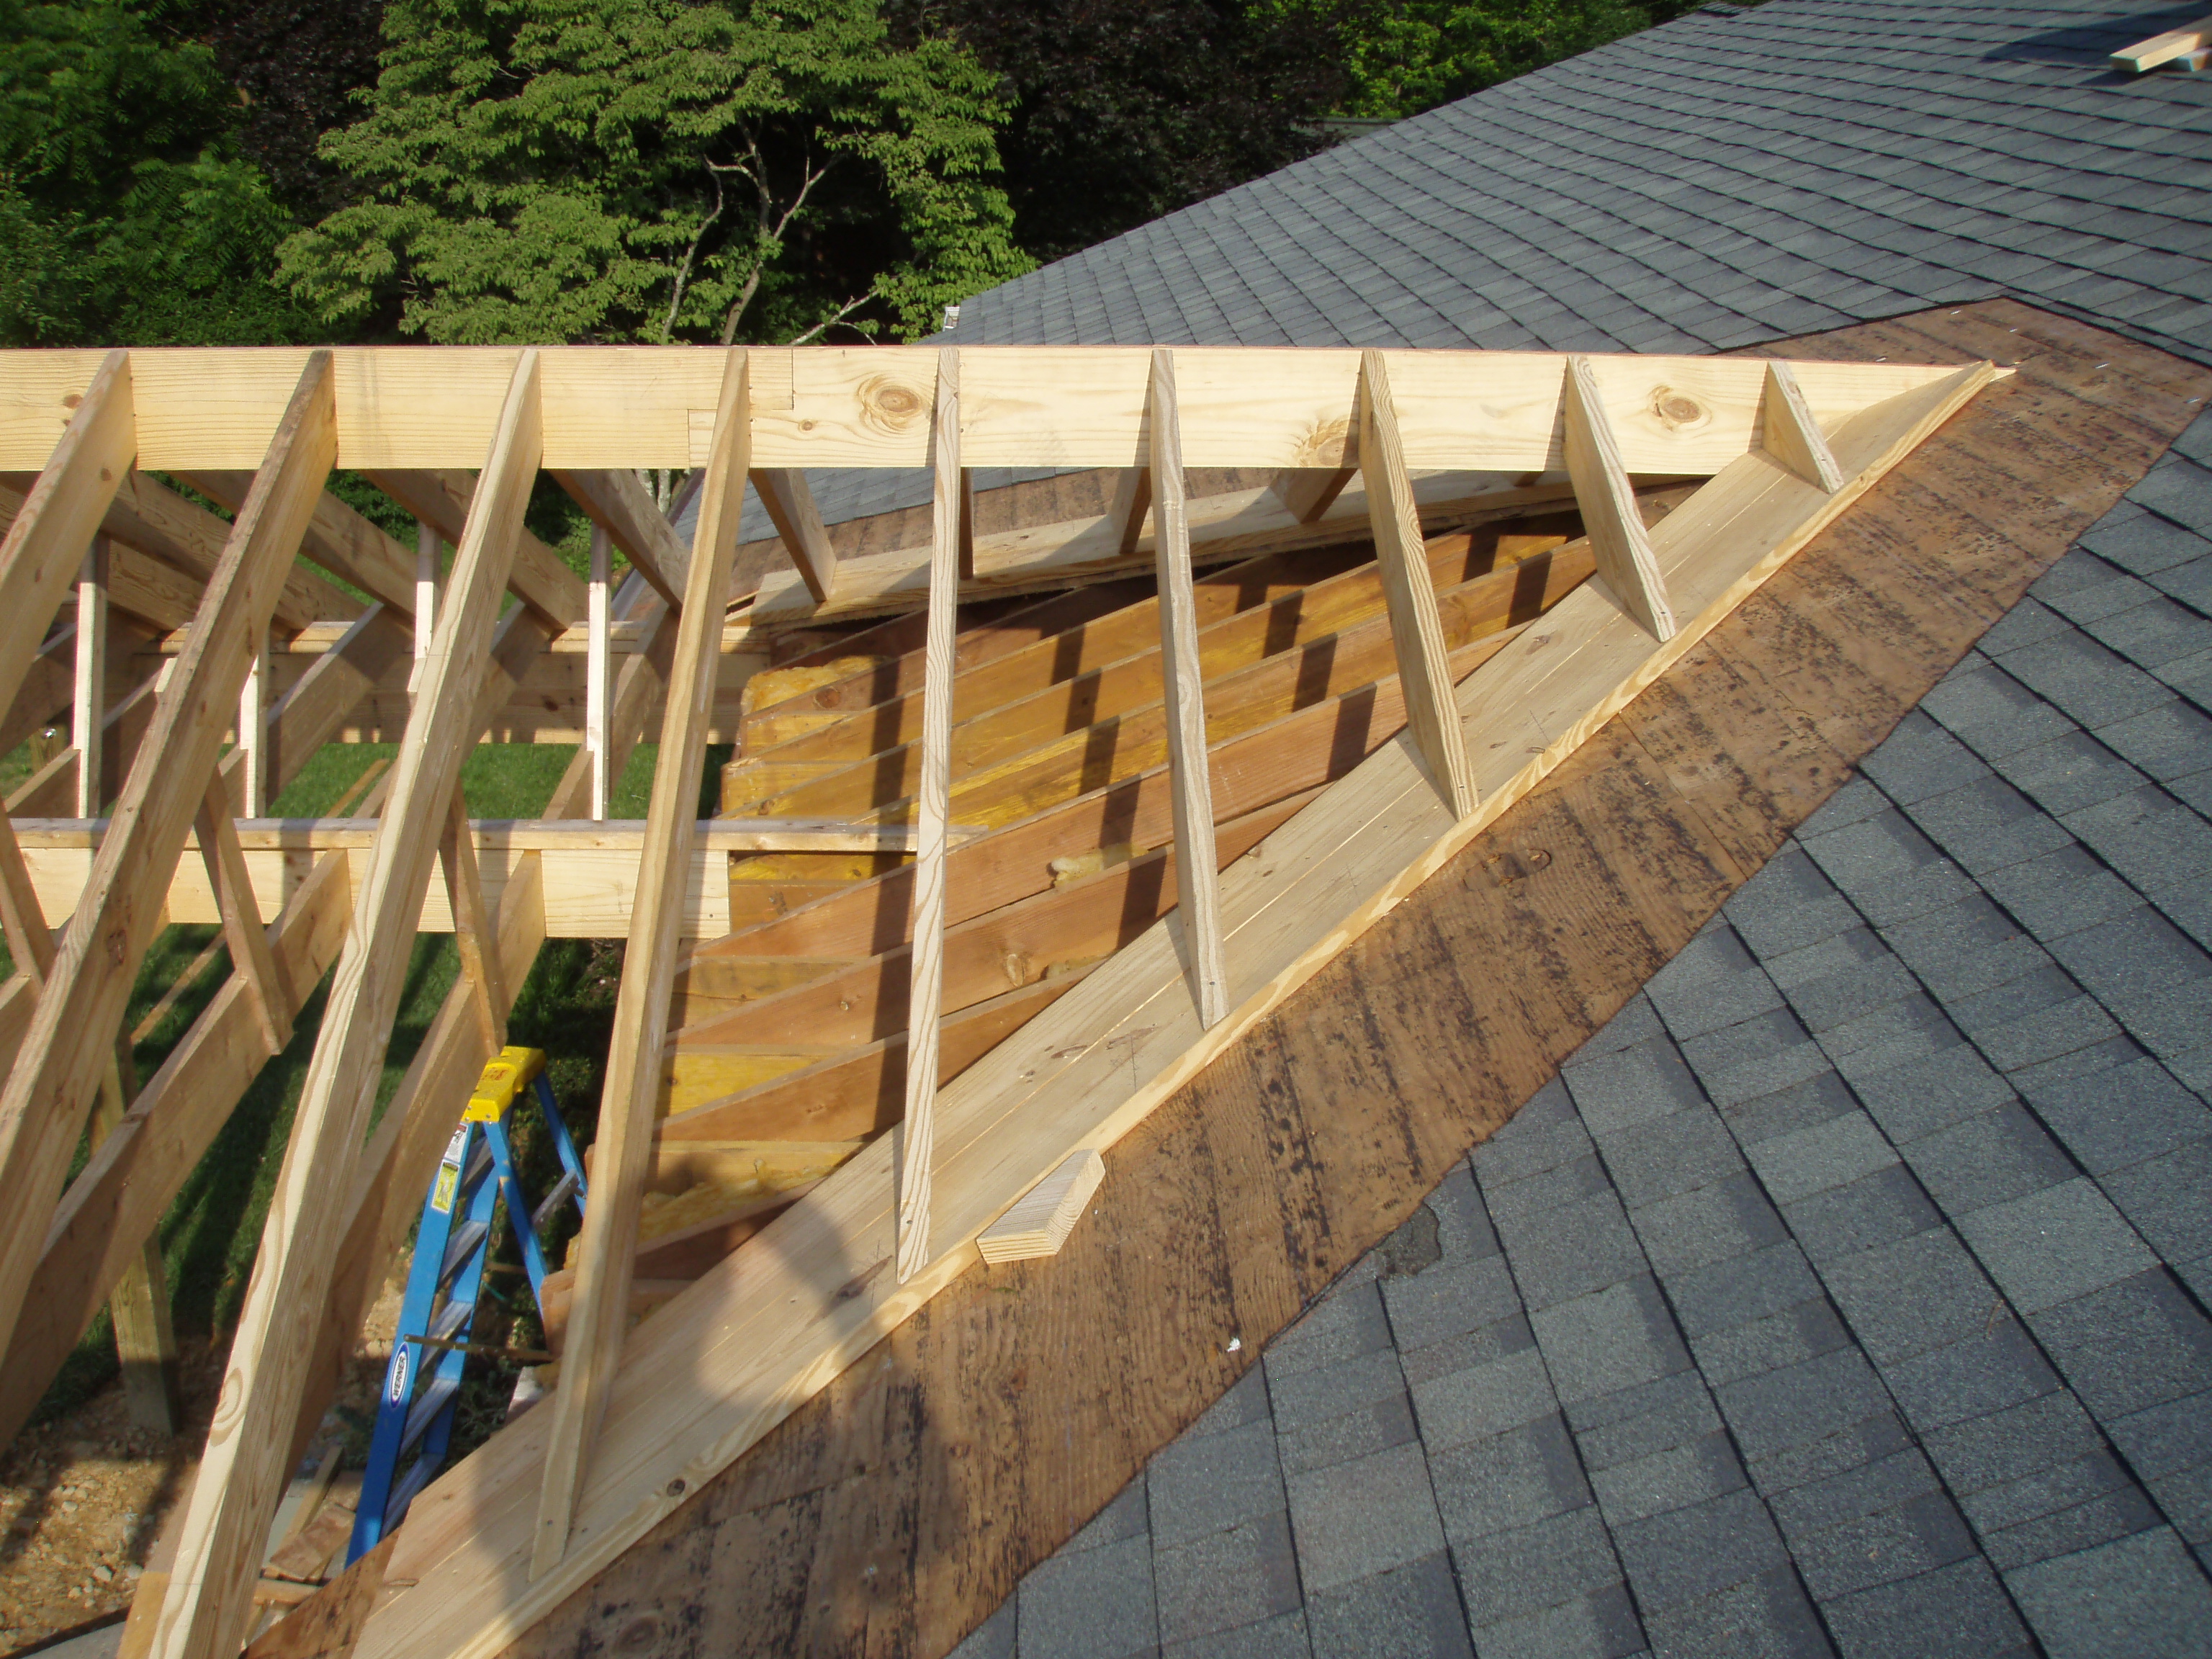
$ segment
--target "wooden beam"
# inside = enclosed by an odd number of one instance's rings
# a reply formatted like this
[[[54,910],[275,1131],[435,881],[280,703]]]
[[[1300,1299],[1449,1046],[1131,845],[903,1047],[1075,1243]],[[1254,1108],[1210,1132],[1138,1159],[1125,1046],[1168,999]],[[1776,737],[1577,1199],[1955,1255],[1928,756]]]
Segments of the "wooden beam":
[[[42,985],[51,969],[54,950],[52,933],[46,923],[10,818],[0,811],[0,924],[15,972],[28,975],[34,985]]]
[[[292,1012],[300,1002],[281,980],[240,844],[228,794],[220,779],[211,776],[196,821],[197,838],[210,884],[216,896],[234,973],[245,981],[268,1056],[281,1053],[292,1038]]]
[[[836,556],[803,471],[794,468],[753,469],[750,480],[808,593],[817,605],[829,602],[836,585]]]
[[[1313,523],[1322,516],[1358,473],[1355,468],[1295,468],[1279,473],[1270,487],[1294,519],[1301,524]],[[1363,360],[1377,353],[1363,353]]]
[[[71,711],[72,741],[80,756],[76,773],[76,810],[82,817],[99,816],[105,804],[102,740],[106,713],[104,696],[108,636],[108,541],[105,536],[94,537],[76,586],[76,669]]]
[[[183,1429],[184,1417],[166,1269],[159,1237],[149,1236],[117,1277],[108,1301],[114,1343],[123,1376],[127,1413],[136,1425],[173,1435]],[[128,1039],[118,1039],[113,1060],[101,1081],[87,1138],[94,1152],[121,1126],[137,1087]]]
[[[933,538],[915,818],[921,837],[914,872],[904,1111],[896,1132],[896,1273],[902,1280],[929,1260],[935,1099],[938,1089],[946,904],[945,869],[951,775],[950,750],[957,593],[964,557],[972,570],[972,538],[963,536],[969,517],[967,478],[961,464],[960,353],[955,347],[939,352],[933,423]]]
[[[132,463],[136,445],[133,385],[128,353],[118,350],[106,355],[76,408],[50,461],[30,489],[0,546],[0,694],[11,699],[39,652],[48,625],[82,568],[86,550]]]
[[[428,656],[434,626],[443,538],[434,524],[418,519],[416,522],[416,537],[413,617],[414,658],[417,662]]]
[[[247,671],[239,697],[235,742],[231,762],[236,775],[240,814],[249,817],[265,816],[273,793],[270,768],[269,723],[270,672],[268,635],[265,630],[253,641]]]
[[[586,725],[584,748],[592,761],[590,818],[603,822],[609,815],[610,799],[614,782],[609,766],[608,716],[611,687],[610,639],[611,558],[610,538],[604,527],[595,526],[590,548],[588,646],[586,664]]]
[[[1207,733],[1190,562],[1174,354],[1164,349],[1154,352],[1149,426],[1156,526],[1155,544],[1160,605],[1162,672],[1178,870],[1186,875],[1180,887],[1179,923],[1186,947],[1190,984],[1201,1024],[1210,1028],[1226,1016],[1228,977],[1218,900],[1212,789],[1207,757]]]
[[[744,350],[724,353],[725,371],[682,608],[641,857],[637,895],[614,1016],[598,1139],[598,1164],[580,1238],[578,1279],[561,1383],[549,1407],[551,1423],[531,1554],[532,1577],[544,1576],[562,1560],[600,1419],[623,1345],[633,1251],[650,1149],[666,1008],[674,972],[708,714],[750,459],[750,402]]]
[[[301,546],[306,556],[398,614],[412,615],[416,603],[413,563],[408,549],[351,507],[327,491],[319,497]],[[205,470],[184,474],[185,482],[234,514],[250,493],[252,474],[249,471]]]
[[[408,618],[378,603],[351,624],[337,646],[323,653],[270,708],[264,728],[265,774],[271,793],[281,792],[323,745],[342,729],[349,714],[407,655],[411,645]],[[245,806],[244,754],[235,750],[223,758],[222,772],[234,809]]]
[[[1596,557],[1599,575],[1624,610],[1662,643],[1674,637],[1677,623],[1640,514],[1617,438],[1589,357],[1568,357],[1564,391],[1565,453],[1567,467]]]
[[[555,471],[552,476],[586,513],[596,526],[605,532],[637,571],[670,605],[679,605],[684,593],[690,553],[632,469]]]
[[[174,665],[67,931],[0,1104],[0,1331],[13,1332],[85,1109],[107,1063],[137,965],[161,921],[161,901],[214,768],[228,708],[235,700],[250,641],[264,628],[315,497],[329,472],[336,445],[330,357],[311,355],[289,412],[206,594],[190,646]]]
[[[589,606],[584,585],[556,552],[524,528],[507,578],[509,588],[557,633],[584,620]],[[473,493],[479,484],[465,471],[448,468],[428,470],[374,469],[369,479],[419,520],[432,525],[444,540],[459,545],[472,511]]]
[[[1842,488],[1845,480],[1789,362],[1769,360],[1763,416],[1762,447],[1791,470],[1831,495]]]
[[[505,1046],[509,997],[501,979],[496,937],[491,924],[475,854],[475,836],[459,788],[452,798],[438,848],[462,972],[486,1049],[494,1053]]]
[[[1477,806],[1471,762],[1454,709],[1454,693],[1435,592],[1404,456],[1384,353],[1370,349],[1363,355],[1359,456],[1393,641],[1414,741],[1456,817],[1465,817]],[[1639,528],[1642,521],[1632,496],[1628,507]]]
[[[177,573],[195,588],[211,580],[227,544],[232,525],[142,471],[124,478],[104,517],[103,528],[115,541],[139,550]],[[272,613],[272,624],[287,635],[317,623],[348,620],[358,615],[362,605],[301,564],[287,571]]]
[[[977,1237],[977,1249],[985,1261],[995,1264],[1046,1257],[1057,1254],[1102,1182],[1105,1167],[1097,1152],[1085,1149],[1073,1153]]]
[[[2206,17],[2136,43],[2111,55],[2112,68],[2132,73],[2142,73],[2212,46],[2212,16]]]
[[[193,1491],[155,1639],[158,1659],[210,1659],[234,1653],[248,1632],[252,1587],[278,1491],[307,1358],[296,1328],[325,1298],[343,1218],[331,1195],[349,1189],[404,976],[392,971],[419,912],[445,811],[477,728],[466,718],[486,672],[485,659],[542,449],[537,356],[525,351],[515,369],[497,436],[472,500],[447,596],[397,763],[385,818],[331,988],[245,1302],[216,1420]]]

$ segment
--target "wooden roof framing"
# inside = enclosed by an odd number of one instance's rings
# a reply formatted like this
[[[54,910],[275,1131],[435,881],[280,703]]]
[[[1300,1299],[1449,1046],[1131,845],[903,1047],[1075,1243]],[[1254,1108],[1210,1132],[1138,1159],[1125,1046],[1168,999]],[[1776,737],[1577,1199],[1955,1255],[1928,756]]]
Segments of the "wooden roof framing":
[[[137,468],[170,471],[238,508],[198,596],[106,822],[0,835],[11,949],[36,968],[28,929],[69,911],[53,967],[0,991],[0,1036],[21,1049],[0,1107],[0,1396],[16,1423],[327,968],[337,970],[173,1573],[143,1590],[154,1653],[228,1655],[250,1634],[259,1540],[327,1384],[520,983],[580,875],[551,829],[471,827],[457,816],[459,758],[586,603],[583,586],[520,525],[531,483],[552,471],[634,564],[616,615],[636,641],[609,697],[611,744],[627,751],[664,684],[663,757],[647,821],[584,852],[617,865],[629,941],[586,1218],[555,1395],[431,1486],[352,1586],[360,1654],[489,1653],[558,1601],[976,1258],[976,1238],[1048,1176],[1111,1143],[1517,799],[1984,383],[1991,368],[1446,352],[971,349],[15,353],[0,356],[0,467],[33,471],[0,559],[0,685],[12,697],[53,646],[40,636]],[[374,826],[240,826],[212,809],[225,726],[304,551],[375,596],[276,708],[258,754],[281,781],[410,647],[411,565],[323,493],[334,465],[363,469],[459,550]],[[728,887],[781,896],[761,919],[701,909],[692,788],[714,697],[742,483],[753,478],[803,567],[750,607],[749,626],[927,604],[925,636],[756,719],[767,746],[732,769],[767,819],[832,822],[757,837]],[[809,1115],[839,1167],[798,1200],[715,1237],[745,1239],[626,1336],[641,1200],[662,1164]],[[61,1172],[163,904],[225,920],[241,967],[65,1194]],[[939,486],[929,547],[830,565],[802,469],[930,465]],[[969,470],[996,465],[1122,467],[1131,484],[1098,520],[988,538],[969,530]],[[468,963],[374,1135],[362,1138],[409,934],[459,921]],[[996,653],[961,649],[954,602],[1147,566],[1158,589],[1122,617],[1051,600],[1077,627],[1005,627]],[[1437,522],[1572,502],[1587,532],[1473,573]],[[625,469],[702,467],[700,534],[687,550]],[[798,1060],[693,1103],[669,1087],[691,1058],[740,1048]],[[1182,471],[1203,465],[1280,471],[1279,489],[1185,503]],[[715,964],[817,963],[758,996]],[[1296,561],[1346,536],[1372,538],[1374,567]],[[591,757],[579,755],[546,817],[585,805]],[[1705,479],[1653,524],[1652,480]],[[1073,943],[1072,972],[1031,976],[1031,953]],[[1198,581],[1193,565],[1242,555],[1243,580]],[[286,833],[313,860],[266,886]],[[1073,854],[1105,867],[1062,884],[1050,865]],[[197,817],[204,874],[179,869]]]

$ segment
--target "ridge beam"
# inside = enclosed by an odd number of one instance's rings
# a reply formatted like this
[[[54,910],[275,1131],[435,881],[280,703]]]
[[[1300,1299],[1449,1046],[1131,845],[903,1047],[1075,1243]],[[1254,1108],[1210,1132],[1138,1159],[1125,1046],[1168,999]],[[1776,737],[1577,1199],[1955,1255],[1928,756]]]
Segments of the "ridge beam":
[[[1148,415],[1151,471],[1154,498],[1155,558],[1162,638],[1162,680],[1169,743],[1179,898],[1177,910],[1200,1025],[1210,1029],[1227,1016],[1227,969],[1219,904],[1217,853],[1181,434],[1173,351],[1163,348],[1153,351]]]
[[[1367,499],[1392,636],[1413,740],[1457,819],[1469,817],[1478,804],[1473,768],[1456,711],[1454,686],[1438,606],[1403,450],[1383,352],[1363,352],[1359,435],[1360,474]]]
[[[724,374],[681,610],[623,974],[613,1020],[590,1203],[586,1206],[561,1383],[548,1409],[552,1417],[532,1552],[533,1579],[557,1566],[564,1553],[589,1459],[627,1336],[627,1307],[658,1098],[659,1072],[696,822],[696,798],[750,452],[748,354],[741,349],[724,353]]]
[[[1567,469],[1595,558],[1598,575],[1619,606],[1662,644],[1674,636],[1678,627],[1590,359],[1576,354],[1566,360],[1564,391],[1565,453]]]

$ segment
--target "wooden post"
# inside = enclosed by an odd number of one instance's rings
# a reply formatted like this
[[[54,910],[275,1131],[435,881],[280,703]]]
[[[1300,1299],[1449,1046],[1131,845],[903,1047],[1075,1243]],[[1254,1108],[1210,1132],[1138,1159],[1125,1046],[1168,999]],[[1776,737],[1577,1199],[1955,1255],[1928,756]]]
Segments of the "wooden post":
[[[266,817],[270,798],[268,736],[270,652],[268,631],[264,629],[256,638],[255,647],[240,696],[237,726],[237,742],[241,757],[240,768],[240,817]]]
[[[76,816],[86,818],[100,817],[104,801],[103,731],[106,715],[105,687],[108,612],[109,544],[106,535],[93,537],[76,586],[75,679],[72,703],[72,737],[76,751]]]
[[[1768,362],[1763,401],[1762,447],[1807,480],[1832,495],[1843,487],[1844,477],[1812,411],[1790,362],[1776,359]]]
[[[253,1616],[252,1586],[283,1480],[290,1430],[305,1377],[313,1322],[326,1295],[368,1112],[404,980],[390,969],[412,935],[464,756],[477,732],[471,718],[542,449],[538,353],[526,349],[518,362],[462,535],[446,599],[392,772],[393,787],[373,845],[272,1198],[210,1441],[194,1485],[154,1644],[159,1659],[211,1659],[236,1653]]]
[[[484,899],[472,832],[461,790],[457,787],[453,794],[440,842],[439,851],[463,975],[469,987],[479,1030],[488,1049],[495,1053],[506,1044],[506,1017],[508,1003],[500,965],[497,939]]]
[[[597,822],[605,820],[613,781],[609,770],[608,717],[611,683],[610,598],[611,542],[606,529],[595,524],[591,538],[587,625],[586,747],[592,757],[590,817]]]
[[[904,1115],[896,1133],[896,1277],[902,1284],[928,1264],[935,1102],[938,1083],[946,900],[945,856],[950,804],[950,750],[957,599],[967,495],[966,474],[960,464],[959,356],[957,348],[939,349],[932,445],[933,474],[933,533],[924,657],[919,783],[915,793],[918,839],[914,884]]]
[[[1586,356],[1571,356],[1566,360],[1564,393],[1565,460],[1600,575],[1617,605],[1662,643],[1674,636],[1677,625],[1591,362]]]
[[[1351,469],[1295,468],[1279,473],[1271,487],[1290,514],[1300,523],[1311,523],[1320,519],[1358,472]]]
[[[135,1425],[167,1435],[179,1432],[184,1422],[176,1351],[164,1262],[158,1232],[149,1233],[118,1275],[107,1303],[125,1388],[126,1412]],[[137,1091],[127,1041],[118,1042],[115,1059],[105,1076],[93,1112],[89,1139],[94,1152],[121,1126],[128,1104]]]
[[[415,592],[415,611],[413,618],[414,659],[418,667],[410,673],[410,693],[421,664],[429,653],[436,617],[439,569],[442,538],[434,526],[418,519],[416,524]]]
[[[958,574],[963,581],[975,578],[975,539],[974,468],[962,467],[959,475]]]
[[[1360,465],[1408,719],[1415,744],[1456,817],[1466,818],[1477,806],[1473,770],[1455,703],[1449,664],[1382,352],[1370,349],[1363,353],[1360,389]]]
[[[1210,1029],[1227,1014],[1227,977],[1219,908],[1218,866],[1178,411],[1172,351],[1161,348],[1153,351],[1149,404],[1150,448],[1164,700],[1169,732],[1178,909],[1200,1022]]]
[[[746,353],[741,347],[727,354],[675,647],[623,975],[614,1016],[591,1187],[579,1243],[578,1267],[560,1385],[555,1394],[531,1556],[532,1578],[556,1567],[566,1550],[573,1516],[627,1332],[632,1262],[652,1149],[667,1018],[696,825],[698,783],[718,674],[720,641],[750,451],[750,416]]]

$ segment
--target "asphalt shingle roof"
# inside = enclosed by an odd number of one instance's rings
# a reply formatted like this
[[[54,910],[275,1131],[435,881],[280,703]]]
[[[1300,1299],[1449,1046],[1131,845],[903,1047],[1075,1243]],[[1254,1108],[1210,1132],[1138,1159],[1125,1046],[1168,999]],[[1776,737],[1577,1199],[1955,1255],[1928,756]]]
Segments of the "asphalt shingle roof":
[[[2206,416],[2033,588],[1697,938],[1390,1239],[1335,1285],[1225,1398],[1012,1595],[955,1659],[1123,1659],[1131,1654],[1595,1656],[1678,1653],[2179,1655],[2212,1651],[2212,416]]]
[[[965,343],[1175,343],[1706,352],[2005,294],[2202,361],[2212,359],[2212,76],[2120,76],[2105,66],[2112,51],[2201,15],[2202,0],[2147,12],[2104,0],[2084,6],[1908,0],[1773,0],[1753,10],[1720,4],[1340,145],[968,300],[951,339]],[[926,502],[927,475],[875,471],[817,481],[825,514],[839,520]],[[1040,475],[990,472],[981,486]]]

